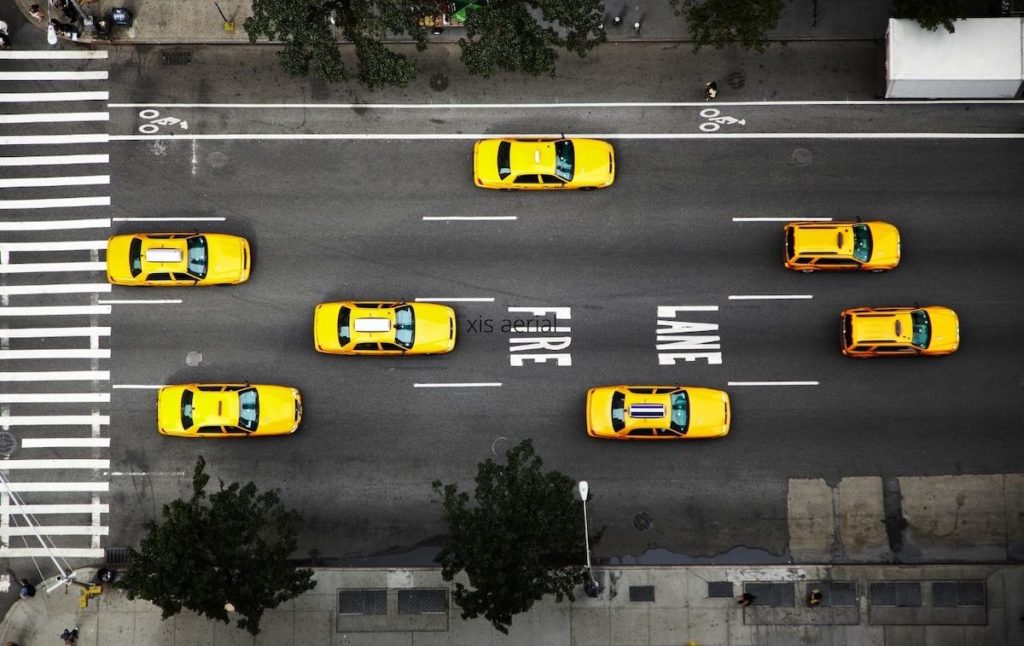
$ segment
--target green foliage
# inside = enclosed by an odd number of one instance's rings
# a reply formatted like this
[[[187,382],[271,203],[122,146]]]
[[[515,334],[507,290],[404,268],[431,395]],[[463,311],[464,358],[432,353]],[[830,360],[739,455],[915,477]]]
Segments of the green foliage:
[[[763,52],[768,44],[764,37],[764,33],[776,27],[782,15],[782,0],[670,0],[677,15],[684,15],[687,21],[689,30],[694,40],[694,52],[698,51],[705,46],[713,46],[720,49],[727,45],[736,43],[745,48]]]
[[[147,533],[138,550],[129,548],[130,566],[116,584],[132,599],[140,597],[161,607],[164,620],[186,608],[206,617],[229,623],[229,616],[224,604],[230,602],[241,617],[236,624],[256,636],[263,612],[315,587],[312,570],[292,568],[287,559],[295,549],[299,515],[281,505],[276,490],[259,493],[252,482],[244,485],[233,483],[227,486],[221,481],[217,491],[207,497],[205,489],[210,478],[205,472],[205,460],[200,456],[193,473],[193,494],[189,500],[179,499],[163,506],[161,523],[149,521],[144,525]]]
[[[406,58],[393,52],[385,47],[380,42],[358,34],[355,39],[357,56],[359,63],[359,74],[360,78],[370,90],[391,85],[405,87],[416,75],[416,69]]]
[[[896,18],[902,18],[915,20],[922,27],[930,31],[936,31],[941,24],[950,34],[955,32],[953,21],[965,17],[959,0],[894,0],[892,7],[892,16]]]
[[[488,78],[494,74],[496,68],[512,72],[519,71],[535,76],[542,74],[555,75],[556,47],[562,47],[582,57],[599,44],[605,41],[605,34],[602,28],[604,5],[600,0],[492,0],[488,4],[469,12],[466,21],[467,37],[459,40],[462,51],[461,59],[470,72]],[[531,12],[540,12],[542,25]]]
[[[507,451],[504,466],[489,459],[478,466],[473,507],[468,493],[459,491],[455,484],[432,483],[435,491],[443,496],[442,516],[449,529],[438,558],[445,580],[450,581],[461,571],[466,571],[471,588],[456,582],[453,598],[465,619],[483,615],[499,631],[507,634],[513,615],[530,610],[534,602],[552,593],[560,603],[566,597],[573,600],[573,589],[585,580],[585,570],[578,564],[585,563],[582,504],[573,497],[575,481],[556,471],[543,472],[541,459],[534,453],[531,441],[527,440]]]

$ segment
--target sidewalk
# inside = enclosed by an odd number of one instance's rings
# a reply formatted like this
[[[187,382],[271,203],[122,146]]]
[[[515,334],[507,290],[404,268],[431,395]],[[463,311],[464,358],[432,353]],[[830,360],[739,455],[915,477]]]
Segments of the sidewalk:
[[[389,644],[482,646],[496,644],[601,646],[633,644],[714,646],[760,644],[852,644],[874,646],[961,644],[992,646],[1024,644],[1024,566],[947,565],[923,566],[846,566],[736,567],[609,567],[594,570],[605,589],[597,599],[581,595],[573,602],[540,601],[531,612],[516,617],[508,637],[497,632],[484,619],[462,621],[438,569],[318,569],[316,589],[264,614],[261,633],[255,640],[245,631],[186,612],[162,622],[159,609],[143,601],[132,601],[109,587],[85,609],[79,609],[77,589],[60,589],[48,595],[43,584],[34,598],[17,601],[0,626],[0,643],[12,640],[21,646],[52,646],[65,628],[80,627],[80,646],[147,645],[384,645]],[[821,607],[808,608],[805,597],[812,588],[824,593]],[[757,596],[752,606],[744,609],[735,600],[744,590]],[[79,571],[83,580],[91,579],[94,571]]]

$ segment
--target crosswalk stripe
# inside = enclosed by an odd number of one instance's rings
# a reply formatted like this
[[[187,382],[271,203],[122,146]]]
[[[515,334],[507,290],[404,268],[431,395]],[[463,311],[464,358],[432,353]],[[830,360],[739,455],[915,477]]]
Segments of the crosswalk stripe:
[[[0,231],[32,231],[86,229],[91,228],[109,228],[111,224],[111,218],[86,218],[82,219],[48,220],[26,221],[16,221],[0,222]],[[105,183],[109,183],[109,175],[102,175],[98,176],[88,176],[88,179],[99,178],[105,179]]]
[[[3,463],[4,469],[15,470],[42,469],[109,469],[110,460],[98,459],[41,459],[39,460],[8,460]],[[79,505],[83,511],[91,511],[91,505]],[[1,504],[4,497],[0,497]]]
[[[0,372],[0,382],[22,382],[39,381],[43,382],[58,381],[110,381],[110,371],[92,370],[84,371],[22,371]]]
[[[55,327],[53,328],[0,328],[0,338],[39,338],[93,336],[111,336],[111,327]]]
[[[0,360],[52,359],[110,359],[110,349],[96,348],[86,349],[34,349],[12,350],[0,350]]]
[[[105,91],[56,91],[54,92],[0,93],[0,103],[22,103],[55,102],[94,101],[109,101],[109,92]]]
[[[37,532],[43,535],[55,536],[60,535],[109,535],[109,527],[88,525],[72,526],[63,525],[61,526],[47,525],[38,527],[20,526],[11,526],[4,529],[2,533],[12,536],[35,536]]]
[[[0,58],[13,59],[104,59],[108,58],[108,52],[105,50],[79,50],[8,50],[1,52]]]
[[[0,393],[0,403],[110,403],[110,393],[34,393],[16,394]]]
[[[108,71],[48,71],[38,70],[36,71],[13,71],[0,72],[0,81],[46,81],[69,80],[104,80],[108,78]]]
[[[21,415],[0,415],[0,427],[21,426],[38,426],[109,425],[109,416],[95,414],[91,415],[45,415],[41,416]],[[3,465],[9,465],[11,461],[6,461]]]
[[[46,549],[36,548],[0,547],[0,557],[5,558],[51,558],[55,557],[70,558],[98,559],[107,556],[104,548],[74,548],[52,547]]]
[[[94,272],[105,271],[106,267],[106,263],[102,261],[96,262],[75,262],[41,263],[7,264],[0,264],[0,274],[32,273],[51,272]]]
[[[110,314],[111,310],[111,305],[89,305],[87,306],[38,306],[0,307],[0,317],[9,316],[37,316]]]
[[[23,492],[60,493],[83,492],[109,492],[109,482],[89,482],[9,482],[1,487],[2,491]]]
[[[0,179],[0,188],[23,188],[69,186],[98,185],[110,184],[110,175],[92,175],[90,176],[65,176],[43,177],[29,177],[6,179]]]
[[[38,199],[24,199],[0,200],[0,209],[4,210],[17,209],[44,208],[64,208],[94,206],[110,206],[110,196],[87,196],[83,197]]]
[[[112,288],[111,283],[67,283],[63,284],[51,284],[17,285],[0,286],[0,296],[7,295],[55,294],[92,293],[103,293],[110,292]]]
[[[82,250],[107,249],[107,240],[91,240],[89,241],[69,241],[47,242],[24,242],[8,243],[0,242],[0,251],[12,252],[19,251],[71,251]]]
[[[0,123],[14,124],[37,123],[78,122],[86,122],[109,121],[109,112],[104,112],[94,111],[92,112],[72,112],[50,113],[25,113],[0,115]]]
[[[46,448],[69,447],[81,448],[100,447],[110,447],[110,438],[98,437],[96,438],[90,437],[88,438],[26,438],[22,439],[22,448]]]
[[[83,154],[81,155],[55,155],[0,157],[0,166],[32,166],[55,165],[88,164],[105,164],[109,163],[109,155],[105,154]]]
[[[97,133],[95,134],[74,134],[52,135],[22,135],[0,136],[0,145],[62,145],[96,143],[109,143],[109,135],[105,133]]]

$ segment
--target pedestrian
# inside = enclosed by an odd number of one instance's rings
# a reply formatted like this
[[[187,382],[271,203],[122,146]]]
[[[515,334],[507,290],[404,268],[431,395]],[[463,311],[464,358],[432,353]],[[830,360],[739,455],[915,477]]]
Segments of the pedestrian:
[[[705,101],[711,101],[717,97],[717,84],[714,80],[705,85]]]
[[[816,607],[820,605],[822,600],[823,596],[820,590],[816,589],[812,589],[808,597],[808,606],[812,607]]]
[[[19,581],[21,582],[20,596],[23,600],[35,596],[36,592],[35,586],[30,583],[27,578],[23,578]]]
[[[745,607],[750,606],[757,597],[749,592],[744,592],[741,596],[737,602],[741,607]]]
[[[29,12],[32,17],[38,20],[44,20],[44,15],[42,12],[39,4],[34,4],[29,7]]]
[[[78,627],[71,629],[65,629],[59,637],[64,640],[65,646],[75,646],[78,637],[79,631]]]

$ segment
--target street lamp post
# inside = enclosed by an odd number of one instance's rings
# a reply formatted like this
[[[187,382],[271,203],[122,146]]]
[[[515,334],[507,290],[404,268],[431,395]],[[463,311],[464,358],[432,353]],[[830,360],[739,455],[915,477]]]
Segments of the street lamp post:
[[[589,537],[588,522],[586,508],[586,503],[589,492],[589,485],[587,481],[579,481],[578,488],[583,505],[584,519],[584,526],[586,553],[587,580],[584,585],[584,590],[587,595],[591,597],[598,597],[601,591],[601,586],[594,576],[591,566],[591,558],[589,544]]]

